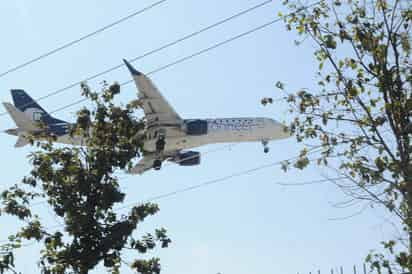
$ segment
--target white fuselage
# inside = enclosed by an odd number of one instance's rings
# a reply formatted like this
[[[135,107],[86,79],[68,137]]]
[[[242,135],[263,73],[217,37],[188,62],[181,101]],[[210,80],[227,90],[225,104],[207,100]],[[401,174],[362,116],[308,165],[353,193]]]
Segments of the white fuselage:
[[[207,123],[207,131],[197,135],[190,134],[175,134],[175,128],[162,127],[165,131],[165,151],[175,151],[187,149],[215,143],[230,143],[243,142],[266,141],[277,139],[281,139],[290,137],[290,135],[285,129],[283,125],[276,121],[268,118],[224,118],[220,119],[215,119],[197,120]],[[144,144],[144,150],[150,152],[156,151],[156,144],[157,138],[156,134],[149,134]]]
[[[160,125],[155,126],[153,130],[148,130],[144,144],[144,150],[148,152],[156,152],[156,143],[158,136],[155,132],[159,129],[163,130],[165,134],[165,152],[173,152],[215,143],[233,143],[244,142],[267,141],[278,139],[283,139],[291,136],[285,129],[283,125],[273,119],[265,118],[223,118],[221,119],[189,120],[185,120],[185,122],[196,121],[200,121],[204,123],[204,132],[196,134],[192,134],[183,127]],[[77,136],[63,135],[57,137],[56,143],[76,145],[85,145],[84,139]]]

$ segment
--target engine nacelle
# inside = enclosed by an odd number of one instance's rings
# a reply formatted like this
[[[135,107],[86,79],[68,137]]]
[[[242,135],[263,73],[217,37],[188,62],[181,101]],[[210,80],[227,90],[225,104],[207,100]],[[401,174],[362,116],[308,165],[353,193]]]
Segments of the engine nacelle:
[[[190,151],[187,152],[179,153],[176,158],[175,161],[181,166],[192,166],[199,165],[200,163],[201,157],[200,152]]]
[[[185,130],[187,135],[196,136],[202,135],[206,135],[208,131],[208,123],[206,120],[202,120],[198,119],[199,120],[185,120],[184,127]]]

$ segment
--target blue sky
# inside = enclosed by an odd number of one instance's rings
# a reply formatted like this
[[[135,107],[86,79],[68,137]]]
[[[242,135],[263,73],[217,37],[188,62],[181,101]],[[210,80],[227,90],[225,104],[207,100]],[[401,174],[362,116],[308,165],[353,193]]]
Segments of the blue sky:
[[[171,247],[151,254],[162,258],[163,273],[189,274],[232,273],[242,274],[259,273],[301,273],[343,265],[347,267],[360,263],[369,251],[394,232],[384,220],[380,209],[369,209],[362,214],[343,221],[330,221],[331,218],[346,216],[356,212],[360,208],[336,209],[330,204],[346,199],[331,183],[294,187],[279,186],[277,182],[300,182],[322,178],[328,171],[314,167],[302,172],[293,170],[285,174],[278,166],[267,169],[157,201],[162,211],[142,226],[142,231],[149,231],[158,226],[166,226],[173,241]],[[287,33],[281,22],[266,29],[151,76],[161,91],[183,118],[203,118],[259,116],[271,117],[281,121],[288,120],[287,107],[282,101],[266,108],[260,105],[260,99],[267,96],[280,97],[275,88],[276,81],[281,80],[291,89],[314,87],[316,63],[312,60],[310,43],[300,47],[293,46],[294,33]],[[9,89],[21,87],[37,98],[120,63],[123,58],[130,59],[261,2],[256,0],[200,1],[169,0],[155,8],[120,25],[59,53],[0,79],[0,101],[11,101]],[[2,41],[0,45],[0,72],[28,60],[152,3],[148,0],[140,1],[32,1],[15,0],[0,2]],[[240,144],[229,148],[217,144],[200,148],[202,152],[218,150],[204,155],[201,166],[187,168],[169,165],[159,172],[149,172],[141,176],[122,175],[121,185],[127,192],[127,203],[139,202],[154,196],[222,177],[245,170],[296,156],[301,146],[293,138],[271,143],[271,153],[265,155],[259,143]],[[275,1],[267,6],[171,48],[134,63],[141,72],[148,72],[275,18],[281,7],[280,1]],[[32,148],[14,149],[14,137],[1,134],[0,139],[3,171],[2,190],[21,179],[31,169],[26,159]],[[38,246],[31,246],[19,251],[17,261],[18,269],[24,273],[35,273]],[[79,87],[40,102],[45,109],[53,110],[79,99]],[[128,71],[124,68],[88,83],[97,89],[101,80],[125,82],[131,78]],[[35,209],[51,227],[58,222],[43,204]],[[129,85],[122,89],[121,101],[126,102],[136,96],[135,86]],[[73,121],[75,112],[82,106],[78,105],[55,114],[60,118]],[[15,221],[3,217],[2,224],[3,238],[15,228]],[[7,116],[0,116],[1,130],[15,126]],[[103,268],[98,268],[92,273],[104,273]],[[127,267],[123,273],[132,273]]]

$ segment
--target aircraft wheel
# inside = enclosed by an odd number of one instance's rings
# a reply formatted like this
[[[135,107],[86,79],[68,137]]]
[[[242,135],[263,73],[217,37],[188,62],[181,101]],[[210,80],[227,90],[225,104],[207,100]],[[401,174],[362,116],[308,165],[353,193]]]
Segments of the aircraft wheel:
[[[268,153],[269,151],[269,147],[265,147],[264,149],[264,153]]]
[[[159,152],[163,151],[165,147],[166,141],[165,143],[165,138],[163,137],[159,137],[159,138],[156,142],[156,151]]]
[[[162,161],[160,160],[155,160],[153,164],[153,168],[156,170],[160,170],[162,165]]]

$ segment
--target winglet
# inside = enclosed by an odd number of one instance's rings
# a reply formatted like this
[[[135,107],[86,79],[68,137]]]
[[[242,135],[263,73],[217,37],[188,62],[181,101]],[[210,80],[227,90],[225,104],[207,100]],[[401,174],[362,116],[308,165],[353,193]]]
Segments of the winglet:
[[[143,74],[137,70],[125,59],[123,59],[124,62],[127,67],[132,75],[135,76],[135,75],[138,76]]]

